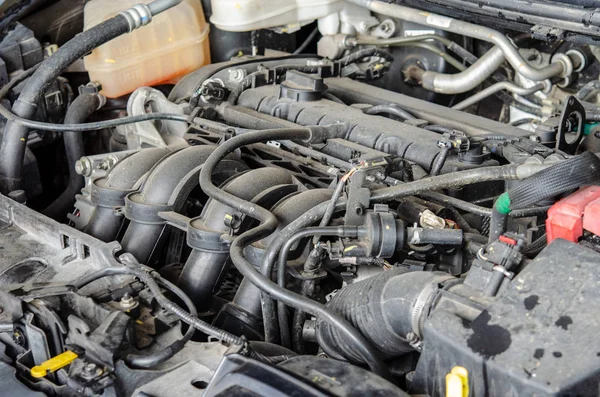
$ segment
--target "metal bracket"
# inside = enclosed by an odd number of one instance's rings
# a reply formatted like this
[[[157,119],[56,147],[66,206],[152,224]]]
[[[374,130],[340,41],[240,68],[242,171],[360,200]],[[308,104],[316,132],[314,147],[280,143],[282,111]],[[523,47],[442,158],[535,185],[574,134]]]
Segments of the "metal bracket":
[[[566,101],[561,115],[558,130],[556,145],[557,150],[570,154],[575,154],[578,147],[584,137],[584,132],[586,121],[586,112],[583,106],[574,96],[570,96]],[[575,130],[576,134],[574,138],[569,136],[571,131]],[[573,126],[571,121],[575,118],[577,125]]]

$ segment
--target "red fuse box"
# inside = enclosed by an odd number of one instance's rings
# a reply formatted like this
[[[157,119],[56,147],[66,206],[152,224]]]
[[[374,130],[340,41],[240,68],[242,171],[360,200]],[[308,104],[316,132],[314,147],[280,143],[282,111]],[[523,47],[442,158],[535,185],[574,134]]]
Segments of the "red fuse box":
[[[548,219],[546,220],[547,236],[548,244],[557,238],[561,238],[576,243],[583,234],[584,226],[583,224],[584,212],[589,204],[594,201],[600,199],[600,186],[590,186],[584,188],[573,194],[557,202],[548,212]],[[598,213],[600,213],[600,201],[598,204]],[[600,232],[600,222],[598,222],[598,228]]]
[[[588,231],[596,235],[600,235],[600,199],[597,199],[588,204],[584,212],[583,223],[583,228]]]

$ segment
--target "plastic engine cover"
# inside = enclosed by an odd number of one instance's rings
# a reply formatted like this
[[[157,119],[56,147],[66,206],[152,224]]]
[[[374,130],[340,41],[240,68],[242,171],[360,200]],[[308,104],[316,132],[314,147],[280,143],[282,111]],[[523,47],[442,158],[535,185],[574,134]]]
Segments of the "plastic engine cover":
[[[600,301],[600,253],[559,238],[550,245],[512,281],[501,297],[471,323],[442,310],[435,312],[425,324],[424,349],[413,379],[412,391],[437,396],[444,396],[444,377],[454,366],[459,365],[468,369],[471,382],[471,396],[597,396],[600,379]]]

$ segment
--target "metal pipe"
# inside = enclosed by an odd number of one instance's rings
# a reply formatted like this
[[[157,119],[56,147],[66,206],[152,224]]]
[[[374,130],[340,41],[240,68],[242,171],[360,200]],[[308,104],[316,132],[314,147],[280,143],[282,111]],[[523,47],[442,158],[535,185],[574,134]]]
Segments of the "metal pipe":
[[[496,30],[447,17],[426,12],[403,6],[394,4],[389,4],[384,2],[371,0],[349,0],[350,2],[369,9],[373,12],[450,32],[457,34],[474,38],[495,44],[504,54],[509,63],[513,66],[518,73],[531,80],[538,81],[544,80],[551,77],[564,74],[570,67],[565,64],[564,60],[560,60],[540,69],[535,68],[528,64],[508,38]]]
[[[498,47],[494,47],[485,54],[476,62],[464,71],[456,74],[447,74],[429,71],[424,71],[420,77],[422,86],[427,89],[438,93],[447,94],[457,94],[467,92],[477,87],[487,79],[501,66],[505,59],[504,52]]]
[[[183,1],[181,0],[156,0],[149,4],[148,3],[148,8],[153,16],[154,16],[163,12],[181,3]]]
[[[511,93],[524,96],[530,95],[543,89],[545,84],[539,83],[527,88],[518,86],[515,84],[508,81],[504,81],[495,84],[473,95],[452,107],[452,109],[458,110],[462,110],[494,94],[499,91],[504,90],[510,91]]]

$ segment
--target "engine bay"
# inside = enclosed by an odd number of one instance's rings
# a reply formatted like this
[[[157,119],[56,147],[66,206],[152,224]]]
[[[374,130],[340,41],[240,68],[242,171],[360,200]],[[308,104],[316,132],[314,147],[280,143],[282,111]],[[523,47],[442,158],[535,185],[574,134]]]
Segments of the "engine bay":
[[[600,36],[599,3],[591,0],[416,1],[340,0],[9,0],[0,4],[0,391],[7,396],[449,396],[598,396],[600,378],[600,159]]]

